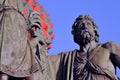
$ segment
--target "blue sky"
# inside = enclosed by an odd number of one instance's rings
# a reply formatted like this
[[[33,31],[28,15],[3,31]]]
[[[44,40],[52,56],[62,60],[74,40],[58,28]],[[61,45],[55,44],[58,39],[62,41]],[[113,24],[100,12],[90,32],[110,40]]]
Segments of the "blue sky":
[[[113,41],[120,45],[120,0],[94,0],[96,1],[88,0],[38,0],[41,5],[43,5],[47,13],[50,14],[50,18],[52,22],[54,25],[54,31],[55,37],[52,44],[52,48],[49,51],[49,55],[56,54],[61,52],[70,51],[75,49],[79,49],[78,45],[74,43],[73,38],[73,36],[71,34],[71,27],[76,17],[77,17],[81,14],[87,14],[91,16],[94,20],[97,25],[98,25],[100,36],[100,42],[98,43],[104,43],[109,41]],[[118,70],[117,69],[117,73],[120,77],[120,71]]]

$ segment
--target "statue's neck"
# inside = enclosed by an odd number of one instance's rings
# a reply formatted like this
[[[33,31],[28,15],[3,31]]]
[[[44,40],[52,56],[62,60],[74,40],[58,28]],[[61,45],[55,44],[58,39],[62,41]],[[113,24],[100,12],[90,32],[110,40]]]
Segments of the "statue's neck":
[[[80,45],[80,51],[85,52],[83,53],[91,52],[91,50],[93,50],[97,45],[95,41],[91,41],[90,43],[84,45]]]

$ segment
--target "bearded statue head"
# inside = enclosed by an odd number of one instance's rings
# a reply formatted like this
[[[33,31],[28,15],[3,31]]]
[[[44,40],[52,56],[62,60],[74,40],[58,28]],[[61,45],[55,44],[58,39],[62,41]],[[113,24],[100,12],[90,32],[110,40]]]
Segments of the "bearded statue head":
[[[93,40],[95,40],[96,43],[99,42],[99,37],[98,28],[94,21],[93,20],[89,15],[80,15],[80,16],[76,18],[75,22],[73,24],[71,33],[72,33],[74,38],[74,42],[80,45],[81,45],[89,43]]]

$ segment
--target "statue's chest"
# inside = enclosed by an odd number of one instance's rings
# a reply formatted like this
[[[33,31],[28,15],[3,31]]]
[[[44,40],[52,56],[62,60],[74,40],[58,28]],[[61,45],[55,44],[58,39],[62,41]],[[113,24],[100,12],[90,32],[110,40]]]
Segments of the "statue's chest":
[[[104,66],[105,68],[106,64],[111,64],[110,57],[110,51],[104,48],[100,47],[100,48],[96,50],[89,54],[91,58],[90,59],[91,62],[96,64],[99,65]]]

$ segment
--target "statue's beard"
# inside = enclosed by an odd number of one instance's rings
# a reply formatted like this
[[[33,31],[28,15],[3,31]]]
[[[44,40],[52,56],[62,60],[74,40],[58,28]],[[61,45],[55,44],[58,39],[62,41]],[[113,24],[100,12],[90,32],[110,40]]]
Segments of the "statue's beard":
[[[81,32],[77,37],[77,43],[80,44],[84,45],[89,43],[94,39],[94,35],[93,32],[91,32],[87,30],[82,30]]]

